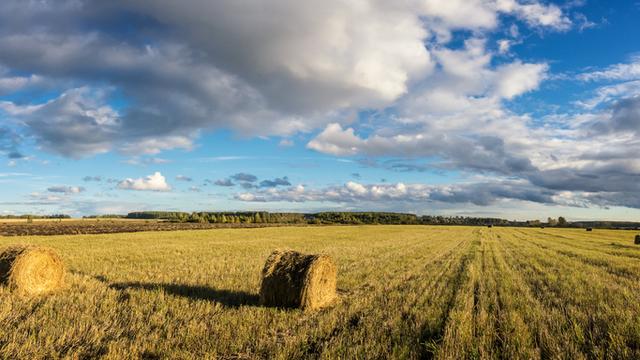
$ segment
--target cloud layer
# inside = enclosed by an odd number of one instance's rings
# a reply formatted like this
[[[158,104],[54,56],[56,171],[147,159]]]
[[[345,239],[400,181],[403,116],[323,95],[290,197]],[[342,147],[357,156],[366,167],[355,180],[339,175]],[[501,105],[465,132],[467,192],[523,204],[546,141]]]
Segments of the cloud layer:
[[[540,203],[554,203],[553,192],[543,190],[518,181],[505,181],[497,183],[479,183],[439,186],[420,184],[365,184],[351,181],[341,186],[335,186],[319,189],[308,189],[302,185],[283,189],[269,189],[251,193],[247,192],[234,195],[237,200],[249,202],[306,202],[363,203],[384,202],[390,205],[394,203],[424,203],[433,202],[456,203],[469,203],[481,206],[489,205],[501,200],[519,200]]]
[[[114,150],[129,154],[154,154],[166,149],[190,148],[199,131],[225,127],[246,135],[287,135],[302,131],[309,131],[349,116],[362,109],[387,107],[411,90],[413,84],[433,76],[435,67],[447,54],[446,44],[454,30],[491,31],[497,27],[501,15],[514,17],[535,28],[566,30],[571,23],[558,7],[534,2],[519,3],[514,0],[484,1],[410,1],[395,3],[373,0],[357,2],[334,0],[318,2],[277,1],[267,4],[256,0],[239,2],[227,0],[210,2],[193,0],[177,3],[173,1],[124,1],[62,0],[56,3],[7,0],[0,10],[0,87],[6,91],[47,86],[62,90],[60,95],[46,102],[33,104],[1,103],[0,109],[22,122],[45,149],[69,157],[77,158]],[[495,92],[510,98],[536,84],[534,79],[516,86],[496,83]],[[122,19],[134,22],[139,29],[136,33],[119,31]],[[130,106],[113,107],[111,99],[125,96]],[[502,71],[511,71],[507,65]]]
[[[42,2],[6,0],[0,8],[0,96],[30,91],[37,95],[27,102],[8,97],[0,101],[0,154],[9,159],[24,158],[22,143],[33,142],[40,150],[75,159],[116,151],[131,157],[130,164],[170,149],[192,150],[201,133],[225,128],[243,136],[310,136],[307,149],[395,171],[455,171],[465,181],[444,187],[424,184],[362,184],[353,182],[340,186],[319,186],[313,189],[293,183],[285,175],[263,180],[247,172],[208,182],[223,187],[240,186],[243,190],[234,197],[243,201],[404,201],[431,201],[487,205],[504,199],[581,206],[626,206],[640,208],[638,192],[640,137],[640,59],[636,56],[622,63],[562,76],[552,73],[550,60],[519,59],[515,49],[537,33],[570,31],[573,25],[568,8],[540,1],[493,0],[321,1],[221,1],[69,0]],[[574,82],[592,87],[587,98],[576,102],[566,111],[538,111],[518,103],[550,81],[571,77]],[[118,189],[164,191],[172,189],[159,171],[150,176],[118,182]],[[49,192],[73,193],[70,187],[52,187]],[[124,31],[124,23],[136,23],[136,32]],[[177,176],[177,181],[190,181],[189,176]],[[282,139],[281,144],[291,146],[292,140]]]

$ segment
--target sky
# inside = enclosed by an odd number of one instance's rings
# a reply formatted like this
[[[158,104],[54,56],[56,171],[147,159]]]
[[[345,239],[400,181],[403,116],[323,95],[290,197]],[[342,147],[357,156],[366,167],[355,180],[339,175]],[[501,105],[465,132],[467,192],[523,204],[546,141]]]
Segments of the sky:
[[[394,211],[453,216],[487,216],[521,220],[563,216],[570,220],[640,220],[640,1],[445,0],[268,0],[112,0],[3,0],[0,4],[0,214],[67,214],[77,216],[147,210],[220,211],[256,210],[310,212],[321,211]]]

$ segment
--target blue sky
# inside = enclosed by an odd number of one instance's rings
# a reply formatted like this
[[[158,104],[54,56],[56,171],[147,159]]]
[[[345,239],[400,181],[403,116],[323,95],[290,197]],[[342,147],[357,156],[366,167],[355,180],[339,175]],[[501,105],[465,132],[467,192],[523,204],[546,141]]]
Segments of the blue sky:
[[[267,1],[127,1],[64,0],[31,2],[8,0],[0,4],[0,213],[67,213],[75,216],[141,210],[258,210],[283,211],[370,210],[530,219],[563,216],[572,219],[640,220],[640,75],[640,2],[634,1],[443,0],[298,2],[289,0]]]

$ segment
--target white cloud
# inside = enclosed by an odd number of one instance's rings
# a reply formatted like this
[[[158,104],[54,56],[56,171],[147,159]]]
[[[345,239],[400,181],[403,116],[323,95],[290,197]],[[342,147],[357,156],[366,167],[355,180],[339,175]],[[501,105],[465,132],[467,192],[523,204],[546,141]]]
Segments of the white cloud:
[[[351,181],[344,186],[348,189],[348,190],[357,195],[363,195],[367,193],[368,189],[366,188],[361,184]]]
[[[228,128],[247,136],[273,135],[290,136],[298,132],[308,132],[347,118],[364,109],[383,109],[394,105],[423,84],[439,84],[453,79],[455,83],[439,93],[464,97],[489,91],[482,83],[494,74],[480,41],[471,39],[466,54],[447,49],[451,31],[470,30],[470,37],[482,37],[498,26],[502,15],[512,15],[531,26],[559,30],[569,26],[569,21],[558,7],[534,1],[519,2],[512,0],[412,0],[397,2],[372,0],[354,1],[305,1],[279,0],[266,6],[259,0],[242,1],[226,0],[208,2],[189,0],[178,3],[170,0],[97,2],[59,1],[56,5],[6,0],[0,12],[0,61],[9,71],[30,74],[25,77],[2,75],[9,89],[25,86],[26,77],[57,79],[56,86],[66,90],[62,96],[46,103],[26,106],[7,101],[2,108],[24,124],[44,150],[75,158],[116,150],[130,155],[155,154],[168,149],[191,149],[201,130]],[[103,25],[128,15],[146,18],[144,35],[124,35]],[[124,94],[133,106],[115,109],[109,100],[112,93]],[[501,86],[502,94],[509,98],[536,87],[529,82],[523,89]],[[436,70],[436,62],[445,67],[449,77],[442,79]],[[93,89],[78,88],[78,84],[92,84]]]
[[[307,148],[321,152],[339,156],[350,155],[354,155],[358,153],[362,142],[354,133],[354,128],[343,129],[339,123],[333,123],[328,125],[322,132],[307,144]]]
[[[497,14],[494,8],[488,2],[473,0],[451,0],[447,1],[437,0],[415,1],[421,9],[421,12],[425,15],[438,20],[442,22],[445,28],[494,28],[497,24]]]
[[[509,53],[510,49],[513,44],[513,41],[508,39],[500,39],[502,40],[498,40],[497,44],[498,44],[500,54],[505,54]]]
[[[29,86],[36,85],[42,82],[42,78],[36,75],[24,76],[3,76],[0,70],[0,95],[11,93],[20,90]]]
[[[308,149],[339,156],[365,155],[370,156],[435,157],[449,161],[451,166],[497,171],[501,173],[516,169],[528,169],[531,165],[523,144],[530,141],[526,134],[533,132],[528,126],[528,117],[516,115],[505,109],[503,103],[529,91],[535,90],[544,79],[548,70],[547,64],[523,63],[517,60],[495,68],[491,68],[492,54],[486,51],[484,39],[469,39],[463,49],[453,50],[444,49],[433,52],[440,66],[430,82],[418,87],[410,94],[402,98],[395,107],[398,115],[390,121],[368,129],[369,135],[365,138],[358,136],[354,127],[343,128],[340,123],[331,123],[307,144]]]
[[[538,188],[525,181],[501,180],[495,182],[483,183],[471,183],[451,185],[406,184],[402,183],[390,184],[362,184],[354,182],[349,182],[341,186],[334,186],[317,189],[309,189],[299,186],[283,189],[274,189],[236,194],[234,199],[247,202],[321,202],[344,203],[357,203],[365,206],[369,203],[376,203],[383,202],[387,205],[402,203],[425,203],[429,202],[452,203],[466,203],[478,205],[487,205],[505,199],[510,199],[540,203],[552,203],[554,192]]]
[[[548,5],[544,5],[537,2],[520,3],[515,0],[497,0],[496,5],[498,10],[507,13],[512,13],[526,21],[529,25],[533,26],[550,27],[560,31],[569,29],[572,24],[571,20],[563,14],[562,10],[557,6],[552,4]]]
[[[194,180],[191,177],[183,175],[177,175],[176,178],[176,180],[181,181],[190,182]]]
[[[261,201],[253,194],[249,193],[241,193],[236,196],[237,199],[242,201],[251,202],[257,202]]]
[[[640,80],[635,80],[631,81],[627,81],[599,87],[594,91],[594,95],[590,98],[583,100],[576,101],[576,104],[586,109],[591,110],[602,105],[608,106],[613,102],[626,97],[631,97],[640,95]]]
[[[419,19],[419,15],[412,6],[373,1],[356,2],[335,0],[319,2],[278,1],[264,8],[259,0],[240,2],[229,0],[210,2],[191,1],[187,4],[166,0],[152,2],[128,1],[128,6],[135,11],[154,17],[175,28],[190,45],[206,52],[217,67],[229,70],[239,75],[266,96],[266,100],[276,108],[292,110],[315,109],[327,109],[356,106],[376,106],[393,100],[405,92],[408,79],[429,70],[431,65],[429,55],[422,41],[428,36]],[[305,31],[289,31],[295,28]]]
[[[111,149],[114,135],[120,125],[117,112],[109,106],[100,104],[103,100],[104,94],[99,91],[92,91],[87,88],[77,88],[64,93],[57,98],[38,105],[25,105],[21,106],[6,102],[0,102],[0,109],[27,124],[44,149],[66,156],[76,157],[107,152]]]
[[[640,80],[640,55],[636,55],[627,63],[614,64],[602,70],[598,70],[584,73],[578,75],[578,78],[583,81],[591,81],[614,80],[621,81]]]
[[[150,191],[170,191],[171,187],[167,183],[165,177],[159,172],[155,172],[154,174],[141,178],[134,179],[128,178],[118,183],[118,188],[127,190]]]
[[[48,188],[47,189],[48,192],[56,193],[73,194],[78,194],[85,191],[85,187],[71,186],[53,186]]]
[[[125,154],[132,155],[156,155],[164,150],[177,148],[187,150],[191,150],[193,147],[193,140],[191,136],[170,135],[168,136],[162,136],[138,140],[134,142],[123,143],[117,150]],[[153,159],[157,160],[157,158],[152,158],[149,160],[153,161]]]
[[[534,90],[538,87],[548,69],[547,64],[525,64],[518,61],[499,67],[496,72],[497,79],[496,89],[496,93],[503,98],[510,99],[529,91]]]

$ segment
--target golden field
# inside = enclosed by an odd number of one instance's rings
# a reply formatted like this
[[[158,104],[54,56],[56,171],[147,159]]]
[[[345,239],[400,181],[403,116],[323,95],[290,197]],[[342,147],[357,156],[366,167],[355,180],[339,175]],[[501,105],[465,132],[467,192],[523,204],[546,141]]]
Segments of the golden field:
[[[569,359],[640,359],[640,246],[633,244],[634,232],[622,231],[556,229],[405,226],[338,226],[334,227],[287,227],[33,237],[0,237],[0,246],[18,243],[40,244],[55,249],[67,265],[66,286],[52,295],[27,298],[0,286],[0,358],[13,359],[67,358],[152,359],[296,359],[300,358],[345,359],[391,358],[496,359],[564,358]],[[339,301],[332,307],[316,312],[259,307],[260,270],[271,251],[280,248],[330,255],[337,263]]]

